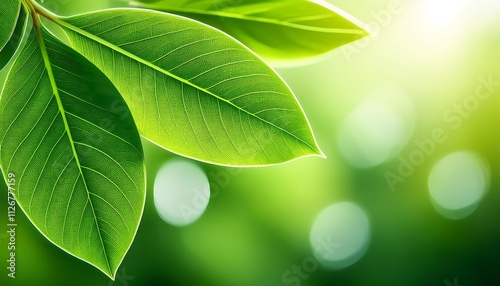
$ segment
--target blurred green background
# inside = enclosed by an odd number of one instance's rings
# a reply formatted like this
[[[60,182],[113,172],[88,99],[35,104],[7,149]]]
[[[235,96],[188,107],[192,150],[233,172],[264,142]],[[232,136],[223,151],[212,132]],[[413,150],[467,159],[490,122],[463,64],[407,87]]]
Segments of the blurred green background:
[[[45,239],[30,223],[19,208],[17,214],[17,279],[7,279],[7,193],[5,185],[1,184],[1,209],[0,257],[3,262],[0,285],[239,285],[243,286],[292,285],[444,285],[449,286],[500,285],[500,54],[500,0],[328,0],[372,27],[372,37],[339,49],[319,58],[276,68],[296,94],[307,114],[319,143],[328,158],[308,158],[273,167],[239,170],[202,164],[177,157],[144,141],[148,172],[148,188],[146,208],[137,236],[118,273],[116,281],[112,282],[95,268],[65,253]],[[154,185],[158,170],[173,159],[200,166],[209,180],[212,194],[206,211],[191,225],[180,227],[166,223],[159,215],[154,200]],[[44,5],[56,13],[67,15],[95,9],[123,5],[122,1],[94,1],[46,0]],[[3,82],[5,70],[0,73]]]

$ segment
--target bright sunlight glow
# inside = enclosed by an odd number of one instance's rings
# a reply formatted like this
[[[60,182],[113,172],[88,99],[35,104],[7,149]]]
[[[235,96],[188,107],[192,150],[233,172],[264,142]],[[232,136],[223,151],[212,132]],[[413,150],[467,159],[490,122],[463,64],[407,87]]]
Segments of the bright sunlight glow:
[[[459,19],[461,15],[465,9],[465,0],[424,0],[425,7],[427,19],[431,25],[441,27],[445,27],[453,26]]]

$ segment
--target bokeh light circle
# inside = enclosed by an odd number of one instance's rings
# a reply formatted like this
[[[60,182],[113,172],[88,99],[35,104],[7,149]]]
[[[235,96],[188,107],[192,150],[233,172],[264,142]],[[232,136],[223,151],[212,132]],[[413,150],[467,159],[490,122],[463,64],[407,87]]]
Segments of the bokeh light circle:
[[[187,161],[175,160],[166,163],[161,167],[157,174],[154,185],[154,202],[157,212],[164,221],[175,226],[183,226],[188,225],[196,221],[205,211],[208,205],[210,194],[210,187],[208,179],[203,170],[193,163]]]
[[[367,101],[350,114],[342,124],[339,130],[338,141],[339,148],[346,160],[355,167],[362,168],[367,168],[379,165],[388,160],[407,142],[406,127],[402,118],[393,108],[376,101]]]
[[[468,216],[476,210],[480,202],[488,190],[490,179],[490,173],[486,163],[483,160],[473,153],[462,151],[448,155],[435,164],[428,178],[428,187],[432,203],[438,212],[445,217],[452,219],[460,219]]]
[[[405,90],[401,88],[395,83],[388,82],[374,87],[365,92],[365,98],[342,122],[338,130],[337,139],[338,148],[342,155],[349,164],[357,168],[368,168],[377,166],[393,159],[406,145],[412,136],[415,130],[416,120],[414,104],[412,99]]]
[[[365,212],[356,204],[349,202],[339,202],[324,209],[316,218],[311,229],[310,236],[310,243],[315,257],[319,262],[323,266],[330,269],[340,269],[345,268],[357,262],[365,253],[368,248],[371,237],[369,219]]]

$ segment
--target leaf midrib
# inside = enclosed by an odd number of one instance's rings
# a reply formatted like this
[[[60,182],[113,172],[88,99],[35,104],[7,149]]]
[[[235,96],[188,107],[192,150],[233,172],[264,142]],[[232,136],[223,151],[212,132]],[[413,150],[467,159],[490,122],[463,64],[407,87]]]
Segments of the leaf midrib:
[[[151,9],[160,10],[168,12],[186,13],[210,16],[227,18],[247,21],[264,23],[271,24],[293,28],[314,32],[345,34],[366,35],[366,33],[361,29],[349,29],[329,28],[317,27],[292,23],[287,21],[261,17],[251,16],[241,14],[218,11],[183,8],[179,8],[156,6],[152,4],[143,4],[135,2],[131,2],[131,4],[136,5],[140,7],[146,7]]]
[[[197,89],[198,90],[210,95],[219,100],[226,103],[243,112],[262,121],[267,124],[287,134],[292,137],[301,142],[317,154],[321,154],[320,153],[319,149],[306,142],[302,139],[288,131],[274,124],[255,114],[250,112],[219,96],[193,83],[188,80],[171,73],[119,47],[103,39],[73,25],[64,21],[64,18],[70,18],[68,17],[59,17],[55,19],[60,25],[65,27],[92,40],[109,48],[153,69],[181,82],[186,84]],[[69,37],[71,42],[71,38]]]
[[[87,195],[88,201],[90,205],[94,219],[101,244],[103,251],[107,269],[109,273],[112,273],[110,263],[104,242],[99,225],[93,203],[90,197],[90,191],[88,187],[82,170],[82,166],[80,162],[79,156],[76,150],[75,143],[73,139],[71,131],[66,116],[66,112],[62,103],[57,85],[52,69],[52,64],[48,55],[47,49],[42,34],[42,27],[36,27],[36,32],[39,45],[45,65],[50,82],[58,105],[59,111],[63,120],[64,125],[66,133],[70,142],[72,152],[85,188]]]

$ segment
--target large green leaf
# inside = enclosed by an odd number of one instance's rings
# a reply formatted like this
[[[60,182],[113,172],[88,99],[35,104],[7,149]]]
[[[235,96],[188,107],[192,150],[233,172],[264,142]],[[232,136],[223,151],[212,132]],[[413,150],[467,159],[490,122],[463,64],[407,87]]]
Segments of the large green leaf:
[[[19,48],[22,40],[23,36],[28,28],[29,27],[28,23],[29,23],[28,19],[27,14],[24,8],[20,8],[20,12],[15,28],[11,37],[7,43],[4,47],[0,52],[0,70],[2,70],[12,59]]]
[[[299,157],[321,154],[304,113],[290,89],[274,71],[250,50],[226,34],[198,22],[175,15],[140,9],[111,9],[70,17],[60,17],[57,21],[67,33],[74,47],[103,71],[112,81],[124,97],[130,107],[141,134],[157,144],[173,152],[195,159],[222,165],[250,166],[282,163]]]
[[[339,9],[330,4],[320,1],[298,0],[177,0],[165,0],[153,1],[139,0],[131,3],[136,6],[164,11],[181,15],[198,20],[218,28],[233,36],[252,49],[269,60],[287,60],[315,56],[331,50],[364,37],[368,34],[360,26],[359,22]]]
[[[19,13],[21,5],[21,0],[0,0],[0,50],[1,52],[9,40],[14,30]]]
[[[32,31],[25,47],[12,67],[0,101],[0,161],[4,178],[14,175],[16,182],[14,194],[19,205],[39,231],[52,242],[69,253],[95,266],[112,278],[131,244],[139,224],[145,202],[145,175],[142,149],[139,135],[125,103],[112,83],[93,65],[80,55],[44,31],[42,36]]]

